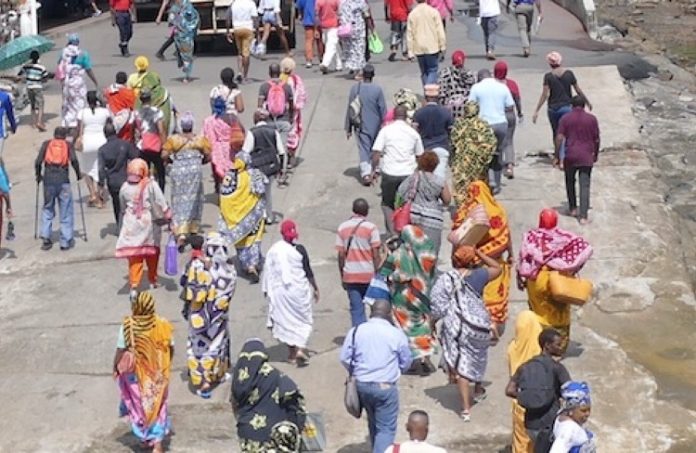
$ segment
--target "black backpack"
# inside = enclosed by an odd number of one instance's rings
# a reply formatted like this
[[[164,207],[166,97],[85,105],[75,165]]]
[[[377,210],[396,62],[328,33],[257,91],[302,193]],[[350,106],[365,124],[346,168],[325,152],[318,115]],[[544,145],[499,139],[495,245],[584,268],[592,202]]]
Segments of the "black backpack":
[[[517,382],[518,391],[517,398],[518,403],[527,410],[537,411],[548,407],[552,405],[556,397],[555,382],[552,359],[542,355],[533,358],[521,366],[518,377]]]
[[[553,431],[553,427],[554,423],[541,429],[534,442],[534,453],[549,453],[553,445],[555,438]]]

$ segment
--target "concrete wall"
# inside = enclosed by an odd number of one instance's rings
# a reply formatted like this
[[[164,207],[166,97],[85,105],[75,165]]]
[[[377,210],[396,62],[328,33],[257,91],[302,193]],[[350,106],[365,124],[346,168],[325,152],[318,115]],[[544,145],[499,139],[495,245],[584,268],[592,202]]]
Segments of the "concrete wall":
[[[593,39],[597,39],[597,23],[596,10],[594,0],[552,0],[574,15],[582,22],[589,36]]]

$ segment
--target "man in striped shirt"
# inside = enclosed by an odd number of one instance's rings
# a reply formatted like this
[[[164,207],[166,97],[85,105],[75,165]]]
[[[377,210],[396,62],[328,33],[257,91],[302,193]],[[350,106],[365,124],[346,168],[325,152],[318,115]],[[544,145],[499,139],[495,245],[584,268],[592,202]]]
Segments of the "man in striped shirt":
[[[380,234],[376,225],[366,219],[370,207],[364,198],[358,198],[353,203],[353,216],[339,225],[337,234],[336,245],[338,256],[338,264],[343,286],[347,292],[350,304],[352,326],[356,326],[366,321],[363,299],[371,280],[381,263],[380,251],[381,245]]]
[[[43,98],[44,83],[51,76],[43,65],[39,63],[39,59],[40,55],[38,51],[33,50],[30,55],[31,62],[24,65],[17,76],[23,76],[26,82],[27,95],[31,104],[32,118],[32,123],[35,128],[42,132],[46,130],[43,120],[44,96]]]

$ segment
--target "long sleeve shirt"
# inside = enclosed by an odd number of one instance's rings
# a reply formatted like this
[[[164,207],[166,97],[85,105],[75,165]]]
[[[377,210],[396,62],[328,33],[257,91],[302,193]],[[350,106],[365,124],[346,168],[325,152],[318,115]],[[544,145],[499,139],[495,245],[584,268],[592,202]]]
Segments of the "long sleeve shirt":
[[[38,155],[35,161],[35,173],[37,177],[41,176],[41,170],[43,165],[44,171],[43,178],[44,184],[58,184],[69,183],[69,166],[44,165],[45,154],[46,154],[48,144],[51,140],[47,140],[42,144]],[[80,175],[79,163],[72,145],[68,143],[69,158],[70,164],[73,168],[77,176]]]
[[[442,19],[438,11],[434,8],[425,3],[420,3],[409,13],[407,24],[407,41],[409,56],[428,55],[440,52],[446,50],[446,37]]]
[[[98,151],[99,171],[99,177],[100,185],[106,184],[109,190],[116,193],[127,179],[127,165],[129,161],[138,157],[138,150],[132,143],[113,136],[108,138],[106,143],[100,147]]]
[[[11,131],[14,133],[17,127],[16,120],[14,113],[13,106],[10,95],[4,92],[0,91],[0,138],[4,138],[7,134],[5,128],[5,116],[9,122]]]
[[[351,359],[354,355],[353,366],[353,375],[359,382],[380,383],[396,383],[402,373],[408,370],[412,362],[412,356],[408,344],[408,339],[402,331],[384,319],[372,317],[369,321],[351,329],[346,336],[340,355],[341,362],[350,372],[351,364]],[[353,331],[358,329],[355,335],[355,342],[353,347]]]

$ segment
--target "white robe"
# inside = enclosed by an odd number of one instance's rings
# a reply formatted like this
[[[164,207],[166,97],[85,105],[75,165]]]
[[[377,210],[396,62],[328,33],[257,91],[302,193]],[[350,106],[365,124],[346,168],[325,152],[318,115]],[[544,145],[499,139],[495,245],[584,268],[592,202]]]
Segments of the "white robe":
[[[312,330],[313,320],[312,307],[313,291],[302,265],[302,256],[293,245],[281,239],[269,249],[264,263],[262,289],[269,299],[269,309],[268,320],[274,338],[287,345],[305,348]]]

